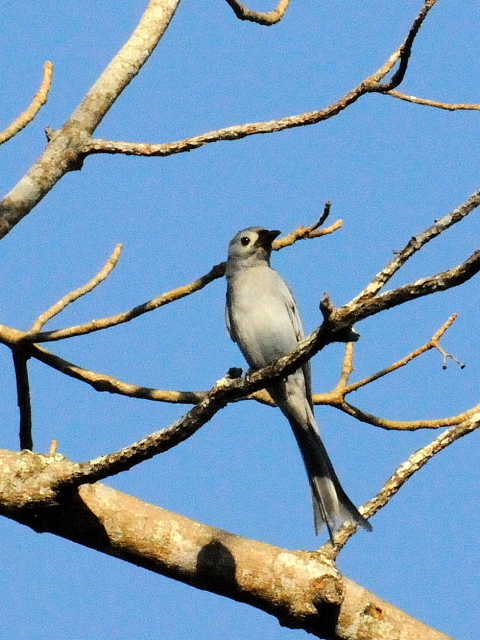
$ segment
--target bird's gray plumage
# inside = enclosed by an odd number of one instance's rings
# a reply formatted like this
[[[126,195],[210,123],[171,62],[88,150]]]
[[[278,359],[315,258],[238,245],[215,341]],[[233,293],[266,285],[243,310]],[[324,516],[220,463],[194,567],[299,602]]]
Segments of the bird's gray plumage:
[[[226,270],[227,288],[226,322],[230,336],[238,345],[251,369],[258,369],[272,363],[292,351],[304,335],[301,319],[292,292],[278,273],[269,266],[273,240],[279,235],[280,231],[270,231],[261,227],[252,227],[237,233],[230,243]],[[307,363],[285,379],[271,384],[267,388],[270,394],[289,421],[300,449],[307,472],[312,492],[316,533],[326,523],[331,538],[344,521],[352,521],[371,531],[371,526],[355,507],[342,488],[321,439],[314,415],[311,394],[311,381],[310,364]]]

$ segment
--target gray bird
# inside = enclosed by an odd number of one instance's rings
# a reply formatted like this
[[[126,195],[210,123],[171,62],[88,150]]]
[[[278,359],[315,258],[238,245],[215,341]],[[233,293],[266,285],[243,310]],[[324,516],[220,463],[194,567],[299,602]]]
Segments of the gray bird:
[[[236,234],[230,242],[226,272],[227,286],[226,321],[230,336],[238,345],[250,367],[256,370],[272,363],[293,350],[304,334],[298,309],[291,291],[279,274],[269,266],[273,241],[281,232],[260,227],[250,227]],[[288,420],[290,424],[301,452],[311,486],[316,534],[326,523],[332,543],[334,532],[346,521],[357,523],[368,530],[372,529],[370,523],[362,516],[343,490],[321,439],[313,411],[310,364],[307,363],[286,378],[268,385],[267,390]]]

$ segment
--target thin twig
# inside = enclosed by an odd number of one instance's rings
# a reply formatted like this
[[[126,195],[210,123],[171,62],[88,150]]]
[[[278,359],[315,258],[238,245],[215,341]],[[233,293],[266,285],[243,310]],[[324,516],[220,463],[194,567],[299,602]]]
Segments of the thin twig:
[[[66,295],[59,301],[39,316],[31,328],[30,333],[38,333],[44,325],[51,319],[65,309],[65,307],[91,291],[107,278],[118,262],[122,249],[122,244],[117,244],[116,248],[101,271],[92,279],[86,284],[71,292]]]
[[[281,0],[276,8],[270,12],[258,12],[248,9],[237,0],[226,0],[233,10],[237,18],[254,22],[266,26],[270,26],[279,22],[283,17],[287,8],[289,7],[290,0]]]
[[[438,220],[430,227],[425,231],[416,236],[413,236],[404,249],[400,251],[396,257],[387,265],[382,270],[366,288],[352,300],[352,303],[356,303],[361,300],[376,295],[401,267],[417,252],[425,245],[448,228],[459,222],[480,205],[480,190],[478,190],[461,205],[450,213]]]
[[[32,415],[28,372],[27,363],[29,356],[21,347],[15,347],[12,351],[16,379],[17,397],[17,403],[19,408],[20,416],[19,436],[20,442],[20,449],[24,449],[33,450],[32,425]]]
[[[421,98],[405,94],[396,90],[391,90],[385,94],[399,99],[417,104],[438,108],[449,111],[466,110],[480,110],[480,104],[456,103],[446,103],[434,100]]]
[[[438,350],[443,354],[443,350],[439,344],[439,340],[453,323],[457,319],[457,314],[453,313],[448,319],[427,343],[412,352],[403,358],[380,371],[354,383],[340,387],[344,398],[348,394],[379,379],[384,376],[394,371],[407,365],[408,363],[422,354],[434,348]],[[352,354],[353,352],[353,344],[352,346]]]
[[[2,132],[0,132],[0,144],[2,144],[13,137],[33,120],[43,105],[46,104],[49,91],[50,91],[53,71],[53,64],[49,61],[44,63],[43,80],[40,89],[27,109],[19,116]]]
[[[407,461],[401,464],[395,472],[387,481],[376,497],[370,500],[359,509],[363,516],[369,519],[385,506],[407,481],[429,461],[437,454],[455,441],[474,431],[480,427],[480,412],[477,412],[460,424],[449,429],[440,434],[435,440],[410,456]],[[330,542],[326,543],[322,549],[322,553],[327,553],[334,559],[345,545],[348,540],[358,529],[357,525],[348,524],[341,527],[335,535],[335,545],[332,549]]]

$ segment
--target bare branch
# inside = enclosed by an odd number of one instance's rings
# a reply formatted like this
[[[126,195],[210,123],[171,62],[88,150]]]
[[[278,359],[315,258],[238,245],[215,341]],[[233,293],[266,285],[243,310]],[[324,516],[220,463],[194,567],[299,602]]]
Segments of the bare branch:
[[[452,314],[449,318],[427,343],[412,352],[405,357],[376,373],[352,384],[341,387],[343,397],[348,394],[379,379],[384,376],[396,370],[405,366],[414,359],[426,352],[435,348],[443,354],[444,352],[439,343],[440,339],[457,318],[457,314]],[[352,346],[352,358],[353,356],[353,344]]]
[[[376,497],[370,500],[358,510],[369,519],[385,506],[407,481],[431,459],[438,453],[457,440],[474,431],[480,427],[480,415],[478,411],[460,424],[449,429],[440,434],[433,442],[411,455],[408,460],[401,464],[395,472],[387,481]],[[356,525],[346,524],[335,535],[335,546],[331,556],[335,557],[358,528]],[[328,550],[330,543],[326,543],[324,550]]]
[[[20,448],[31,450],[33,449],[32,429],[32,417],[29,382],[27,363],[29,356],[20,346],[12,350],[13,359],[15,371],[17,391],[17,402],[20,413],[20,426],[19,430]]]
[[[44,65],[43,79],[39,90],[29,107],[12,123],[2,132],[0,132],[0,145],[4,143],[13,137],[30,123],[36,116],[44,104],[46,104],[51,85],[53,69],[53,64],[48,60]]]
[[[84,151],[85,155],[101,153],[114,154],[120,153],[126,155],[163,157],[186,152],[214,142],[241,139],[247,136],[277,132],[287,129],[315,124],[335,116],[366,94],[376,92],[383,93],[398,86],[403,78],[413,42],[423,22],[437,0],[426,0],[423,8],[415,20],[405,41],[376,72],[362,81],[358,86],[331,105],[323,109],[269,121],[243,124],[224,128],[171,143],[152,144],[96,139],[85,141]],[[391,80],[387,83],[380,82],[392,69],[400,59],[400,68]]]
[[[399,99],[417,104],[438,108],[449,111],[466,110],[480,110],[480,104],[452,103],[446,103],[428,99],[420,98],[413,96],[407,95],[396,90],[391,90],[385,94]]]
[[[101,271],[91,280],[83,286],[69,293],[37,318],[37,319],[30,329],[30,333],[38,333],[44,325],[52,318],[61,312],[68,305],[91,291],[103,281],[104,281],[115,267],[120,257],[122,249],[122,244],[117,244],[116,248]]]
[[[85,155],[84,148],[91,135],[121,93],[137,74],[153,52],[166,30],[181,0],[150,0],[149,4],[132,36],[113,59],[62,128],[52,135],[45,151],[27,173],[5,197],[0,203],[0,239],[10,232],[56,184],[67,172],[80,169]]]
[[[125,312],[101,319],[96,319],[84,324],[46,332],[34,332],[37,322],[23,339],[27,342],[49,342],[86,334],[105,329],[128,322],[139,316],[187,296],[202,289],[213,281],[224,276],[226,264],[223,262],[214,266],[207,274],[192,282],[160,295],[151,300]],[[338,221],[328,228],[318,230],[319,221],[310,227],[300,227],[288,235],[274,242],[273,249],[278,250],[284,247],[292,245],[299,240],[307,238],[319,237],[330,234],[342,226],[342,221]]]
[[[376,91],[389,91],[397,87],[403,80],[408,66],[408,62],[411,54],[413,43],[422,25],[430,10],[435,4],[437,0],[426,0],[422,9],[416,18],[405,41],[399,49],[400,59],[399,67],[391,79],[391,80],[385,83],[379,83],[377,86]]]
[[[363,299],[376,295],[381,289],[406,262],[410,258],[424,246],[447,229],[462,220],[480,205],[480,190],[478,190],[461,205],[450,213],[435,222],[435,224],[417,236],[413,236],[407,245],[398,254],[375,278],[365,289],[352,300],[353,304]]]
[[[276,617],[283,626],[304,629],[316,636],[336,640],[350,640],[362,637],[371,640],[384,640],[386,628],[390,637],[427,638],[431,640],[452,640],[414,619],[338,573],[332,562],[325,562],[322,554],[306,551],[290,551],[211,527],[145,502],[99,483],[83,486],[76,493],[56,494],[51,489],[60,477],[70,473],[71,463],[61,455],[44,456],[27,452],[0,451],[0,467],[3,483],[0,498],[0,513],[38,531],[52,533],[80,544],[190,585],[246,603]],[[184,541],[182,553],[178,553],[178,539]]]
[[[276,24],[282,19],[288,6],[289,6],[290,0],[280,0],[277,8],[268,13],[262,12],[256,12],[247,8],[237,0],[226,0],[233,10],[237,18],[254,22],[262,25],[269,26]]]

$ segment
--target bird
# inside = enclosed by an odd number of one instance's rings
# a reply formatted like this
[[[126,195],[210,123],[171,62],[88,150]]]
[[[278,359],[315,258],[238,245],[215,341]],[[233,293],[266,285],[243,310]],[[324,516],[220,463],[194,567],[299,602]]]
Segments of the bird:
[[[226,324],[229,335],[240,349],[251,370],[257,370],[271,364],[292,351],[304,336],[301,318],[292,291],[277,271],[270,266],[272,243],[281,232],[255,226],[238,232],[230,242],[226,267],[227,290],[226,295]],[[268,383],[266,389],[289,422],[300,450],[312,493],[315,530],[317,536],[325,524],[331,540],[334,545],[334,534],[344,522],[352,522],[368,530],[372,530],[370,523],[358,510],[343,490],[321,438],[313,409],[310,361],[285,378]]]

